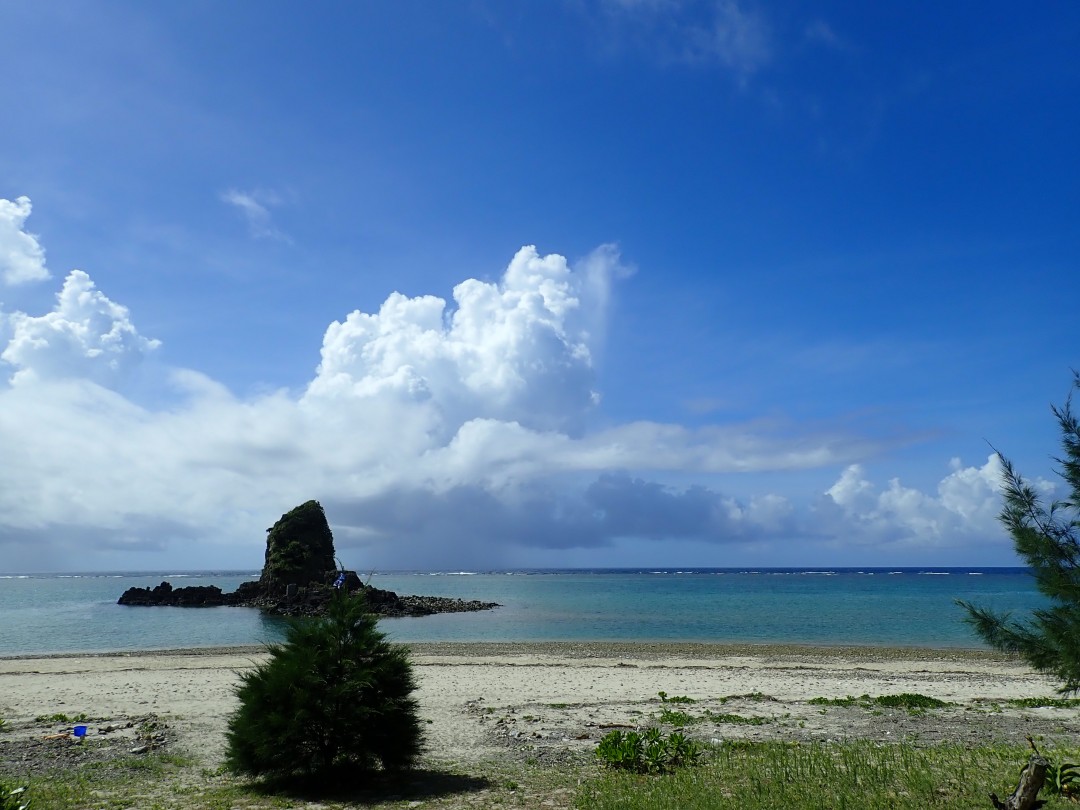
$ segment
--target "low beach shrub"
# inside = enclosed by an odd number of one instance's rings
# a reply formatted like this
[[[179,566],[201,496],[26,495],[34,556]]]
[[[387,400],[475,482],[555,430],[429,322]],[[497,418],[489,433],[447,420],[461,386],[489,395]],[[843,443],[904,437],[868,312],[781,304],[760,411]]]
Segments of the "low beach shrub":
[[[624,732],[615,729],[600,740],[595,755],[611,768],[642,774],[651,773],[668,773],[678,768],[694,764],[699,760],[703,752],[701,746],[677,731],[665,736],[658,728],[652,728],[640,733],[634,731]]]
[[[85,722],[90,718],[84,713],[72,716],[62,713],[56,713],[51,715],[40,715],[35,718],[34,722],[39,724],[74,723],[80,723]]]
[[[1061,795],[1069,797],[1075,797],[1080,795],[1080,767],[1074,764],[1066,762],[1055,765],[1052,761],[1047,768],[1043,789],[1050,795]]]
[[[1018,698],[1006,699],[1005,702],[1008,706],[1019,708],[1074,708],[1080,706],[1080,699],[1074,698],[1034,697],[1030,698]]]
[[[347,776],[353,782],[358,774],[378,769],[397,771],[411,767],[422,749],[422,731],[413,694],[416,686],[406,648],[389,643],[361,598],[337,591],[323,618],[291,621],[284,643],[269,645],[270,660],[243,674],[236,694],[241,704],[228,723],[226,766],[235,773],[276,778]]]
[[[659,691],[658,695],[662,703],[689,704],[693,704],[697,701],[687,696],[670,696],[664,691]]]
[[[0,810],[27,810],[30,806],[30,802],[27,796],[27,789],[24,785],[16,787],[9,783],[0,782]]]
[[[900,693],[889,695],[880,695],[875,697],[865,694],[860,697],[849,696],[842,698],[815,697],[807,701],[808,705],[843,707],[861,706],[867,708],[874,706],[889,708],[902,708],[912,711],[946,707],[953,704],[932,697],[915,693]]]
[[[777,698],[758,691],[756,692],[738,694],[734,694],[718,698],[719,702],[724,703],[729,701],[740,700],[758,702],[777,702]]]
[[[871,700],[869,695],[864,694],[862,697],[858,698],[851,696],[847,696],[843,698],[833,698],[819,697],[811,698],[808,702],[809,705],[848,707],[859,705],[868,705]]]
[[[671,725],[677,727],[683,727],[703,722],[703,718],[695,716],[683,711],[677,710],[672,710],[664,708],[659,713],[658,718],[661,723]]]
[[[935,698],[915,693],[902,693],[891,695],[882,695],[874,698],[874,703],[880,706],[892,708],[918,709],[939,708],[950,705],[948,702]]]

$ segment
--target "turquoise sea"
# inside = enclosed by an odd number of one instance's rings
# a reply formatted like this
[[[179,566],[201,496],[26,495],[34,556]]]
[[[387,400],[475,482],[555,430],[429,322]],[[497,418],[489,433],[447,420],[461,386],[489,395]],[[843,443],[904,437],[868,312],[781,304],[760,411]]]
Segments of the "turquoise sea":
[[[684,641],[896,646],[938,648],[982,646],[964,622],[954,599],[961,598],[1001,609],[1015,609],[1018,616],[1045,603],[1025,568],[696,569],[391,572],[371,574],[370,584],[404,594],[436,595],[498,602],[503,606],[493,611],[381,620],[381,626],[396,641]],[[248,608],[145,608],[117,606],[116,599],[130,586],[153,586],[167,579],[176,587],[207,583],[228,591],[259,574],[254,571],[0,575],[0,655],[159,649],[257,644],[280,639],[283,624]]]

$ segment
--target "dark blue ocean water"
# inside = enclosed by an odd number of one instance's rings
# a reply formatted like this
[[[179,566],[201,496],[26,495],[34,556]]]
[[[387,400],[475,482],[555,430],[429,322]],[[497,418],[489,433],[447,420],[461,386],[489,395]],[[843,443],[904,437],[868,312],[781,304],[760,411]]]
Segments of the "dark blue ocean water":
[[[1026,568],[830,569],[690,569],[475,572],[393,572],[370,575],[370,584],[402,593],[447,596],[498,602],[503,606],[493,611],[381,620],[381,627],[397,641],[687,641],[899,646],[937,648],[982,646],[964,622],[957,598],[1023,614],[1045,603]],[[175,585],[214,584],[226,591],[258,576],[257,571],[235,572],[170,572],[63,575],[0,575],[0,655],[62,652],[154,649],[256,644],[280,639],[283,623],[246,608],[142,608],[117,606],[116,599],[130,586],[153,586],[166,579]]]

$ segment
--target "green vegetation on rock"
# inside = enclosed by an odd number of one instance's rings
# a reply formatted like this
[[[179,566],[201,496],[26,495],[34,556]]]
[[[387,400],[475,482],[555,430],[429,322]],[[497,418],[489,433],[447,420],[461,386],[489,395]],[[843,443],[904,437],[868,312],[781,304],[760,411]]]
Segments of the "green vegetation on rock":
[[[268,530],[266,554],[260,582],[266,588],[280,590],[291,584],[306,586],[311,583],[326,584],[328,573],[336,569],[333,536],[322,507],[316,500],[310,500],[286,513]]]

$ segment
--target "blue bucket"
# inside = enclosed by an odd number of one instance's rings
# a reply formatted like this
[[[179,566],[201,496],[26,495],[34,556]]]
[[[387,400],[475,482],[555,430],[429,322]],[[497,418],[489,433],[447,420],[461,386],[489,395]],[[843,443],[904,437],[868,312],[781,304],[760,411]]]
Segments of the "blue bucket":
[[[73,733],[75,737],[80,738],[86,737],[87,729],[87,725],[76,725],[73,729]]]

